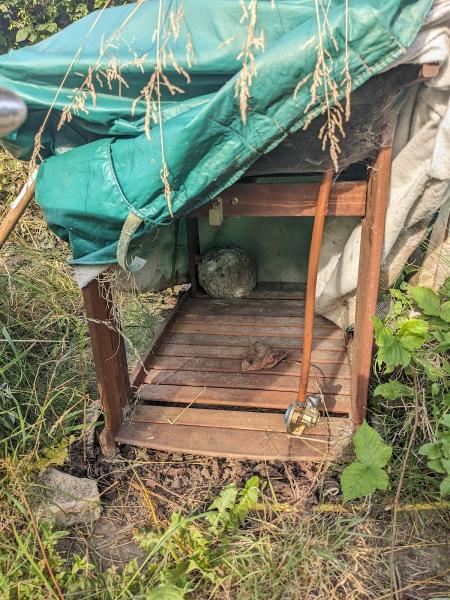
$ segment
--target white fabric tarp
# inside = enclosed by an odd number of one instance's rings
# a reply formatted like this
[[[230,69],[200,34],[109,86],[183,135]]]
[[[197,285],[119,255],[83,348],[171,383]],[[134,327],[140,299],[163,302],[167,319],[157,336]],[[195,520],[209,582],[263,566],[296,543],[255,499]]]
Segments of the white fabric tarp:
[[[411,254],[424,238],[433,215],[444,205],[450,193],[450,0],[442,0],[435,3],[425,24],[413,44],[398,63],[438,63],[440,67],[438,76],[424,83],[411,87],[400,113],[394,137],[389,205],[387,211],[382,263],[382,286],[386,288],[395,281]],[[344,328],[354,323],[354,315],[361,231],[361,223],[354,226],[337,218],[332,218],[327,221],[321,253],[317,290],[317,311]]]

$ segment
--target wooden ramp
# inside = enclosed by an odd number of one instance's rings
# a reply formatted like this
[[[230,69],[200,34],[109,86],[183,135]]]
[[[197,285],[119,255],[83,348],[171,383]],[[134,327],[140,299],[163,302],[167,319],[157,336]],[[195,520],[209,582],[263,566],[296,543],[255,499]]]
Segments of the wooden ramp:
[[[170,320],[161,329],[145,362],[145,370],[138,370],[133,377],[140,403],[129,420],[123,423],[116,437],[117,442],[157,449],[195,454],[261,460],[267,459],[317,461],[332,459],[339,454],[350,436],[350,374],[342,331],[324,318],[316,317],[309,392],[323,394],[322,417],[316,427],[308,430],[301,439],[287,436],[283,415],[286,407],[296,399],[299,381],[304,302],[302,292],[289,286],[266,285],[258,288],[250,297],[232,301],[214,300],[207,297],[186,297],[179,302]],[[250,345],[259,339],[273,347],[286,349],[289,353],[287,358],[270,370],[247,373],[241,372],[241,360]]]

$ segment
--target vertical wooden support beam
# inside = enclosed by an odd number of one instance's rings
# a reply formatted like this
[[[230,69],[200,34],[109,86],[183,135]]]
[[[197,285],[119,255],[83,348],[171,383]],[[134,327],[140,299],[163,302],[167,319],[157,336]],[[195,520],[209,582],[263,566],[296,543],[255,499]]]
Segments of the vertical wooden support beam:
[[[372,361],[373,335],[373,327],[372,318],[375,314],[378,296],[385,223],[389,192],[389,184],[392,153],[391,146],[380,148],[378,156],[372,168],[368,184],[367,197],[366,215],[362,223],[361,244],[356,298],[355,331],[352,352],[352,373],[351,394],[352,414],[354,426],[358,427],[364,420],[366,411],[369,380]]]
[[[316,210],[310,247],[305,304],[304,315],[304,329],[299,386],[297,400],[301,405],[306,402],[311,361],[314,325],[316,290],[320,253],[330,193],[334,172],[332,171],[325,171],[318,195]]]
[[[198,281],[197,258],[200,252],[199,234],[198,221],[198,217],[186,217],[186,223],[187,241],[188,251],[189,269],[191,285],[191,292],[193,296],[198,296],[200,289]]]
[[[96,372],[97,384],[105,419],[104,429],[100,436],[100,443],[103,455],[110,455],[115,454],[116,447],[115,438],[123,419],[123,412],[130,402],[131,396],[129,377],[124,343],[114,311],[112,294],[109,282],[102,280],[100,276],[89,283],[82,291],[92,347]]]

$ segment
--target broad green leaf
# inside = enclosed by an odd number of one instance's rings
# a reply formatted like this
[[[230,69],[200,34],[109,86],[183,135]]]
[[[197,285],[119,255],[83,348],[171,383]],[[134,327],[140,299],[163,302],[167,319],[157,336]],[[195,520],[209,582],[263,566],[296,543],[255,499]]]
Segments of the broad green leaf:
[[[442,424],[448,428],[450,429],[450,413],[444,414],[441,420],[441,424]]]
[[[360,462],[354,462],[346,467],[343,471],[341,477],[341,485],[345,502],[357,498],[364,497],[372,493],[376,490],[386,490],[389,482],[387,473],[381,467],[365,465]]]
[[[185,596],[185,591],[173,585],[167,584],[162,584],[146,592],[145,600],[184,600]]]
[[[167,586],[172,586],[184,591],[186,594],[189,588],[188,581],[186,575],[187,570],[189,562],[187,561],[178,562],[174,568],[166,568],[161,571],[161,583]]]
[[[215,499],[208,509],[213,512],[208,512],[207,517],[211,524],[211,530],[217,529],[218,525],[226,526],[229,521],[229,512],[235,505],[238,492],[236,485],[233,483],[226,486]]]
[[[432,316],[440,316],[440,311],[441,305],[439,296],[430,288],[422,286],[417,286],[413,287],[409,287],[409,294],[423,312],[424,314]]]
[[[441,287],[439,291],[439,293],[443,296],[450,296],[450,276],[448,277],[447,277],[444,283]]]
[[[391,346],[394,340],[394,336],[392,330],[385,326],[379,318],[374,316],[372,319],[374,325],[375,339],[376,343],[379,348],[383,348]]]
[[[403,348],[401,344],[394,338],[392,338],[392,343],[388,346],[379,348],[377,355],[378,362],[385,363],[387,366],[394,367],[400,366],[403,367],[407,367],[411,360],[411,353],[407,349]]]
[[[427,443],[422,446],[419,450],[419,454],[426,457],[431,460],[434,459],[438,459],[442,456],[441,450],[439,444],[433,443]]]
[[[442,497],[445,497],[450,495],[450,475],[449,475],[443,479],[440,485],[440,493]]]
[[[442,378],[446,374],[429,361],[415,356],[414,359],[417,364],[421,366],[424,370],[426,375],[431,382],[435,382]]]
[[[447,322],[450,322],[450,300],[449,300],[441,304],[440,318]]]
[[[384,443],[379,433],[365,422],[358,428],[353,438],[353,441],[357,458],[360,462],[368,466],[383,467],[389,462],[392,452],[392,448]]]
[[[255,508],[258,502],[259,496],[259,478],[256,476],[252,476],[246,483],[239,495],[239,500],[232,512],[237,518],[242,526],[249,512]]]
[[[68,458],[70,445],[75,441],[75,436],[73,435],[68,438],[64,438],[56,445],[45,448],[42,455],[37,458],[35,465],[38,470],[42,472],[50,466],[53,465],[62,466]]]
[[[450,459],[441,459],[442,466],[447,474],[450,474]]]
[[[405,396],[409,397],[413,395],[413,390],[408,386],[396,380],[393,380],[386,383],[380,384],[375,388],[374,393],[375,396],[380,396],[388,400],[395,400],[400,397]]]
[[[430,460],[427,462],[427,466],[432,470],[438,473],[442,474],[446,474],[447,472],[444,467],[443,465],[443,461],[440,459],[432,459],[434,460]]]
[[[426,321],[419,319],[409,319],[403,323],[397,334],[397,338],[403,347],[409,350],[415,350],[419,348],[429,339],[428,332],[428,324]]]
[[[25,28],[19,30],[16,35],[16,42],[20,43],[21,42],[25,41],[28,37],[30,33],[30,28],[28,27],[23,27]]]
[[[434,397],[438,395],[440,392],[440,388],[438,384],[437,383],[433,383],[431,387],[432,396]]]

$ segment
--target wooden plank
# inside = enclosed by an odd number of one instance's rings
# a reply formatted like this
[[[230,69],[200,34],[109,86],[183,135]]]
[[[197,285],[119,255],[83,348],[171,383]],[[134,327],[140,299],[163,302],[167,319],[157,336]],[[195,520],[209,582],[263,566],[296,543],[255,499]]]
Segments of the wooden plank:
[[[223,212],[224,216],[229,217],[247,216],[274,217],[284,216],[295,217],[314,216],[315,214],[320,183],[238,183],[228,188],[221,193]],[[327,216],[364,216],[365,212],[366,190],[366,182],[362,181],[355,182],[336,182],[332,188],[327,212]],[[208,203],[192,213],[191,216],[207,216],[212,203]]]
[[[229,304],[224,303],[212,305],[205,303],[194,306],[190,306],[188,310],[184,311],[184,314],[201,315],[206,314],[218,316],[226,315],[261,316],[297,317],[304,310],[304,303],[294,306],[283,306],[271,304],[266,306],[250,306],[245,303]]]
[[[361,242],[356,301],[355,324],[355,335],[353,344],[352,371],[352,416],[356,427],[362,423],[365,416],[370,372],[372,361],[373,331],[372,316],[375,314],[378,294],[385,221],[389,192],[389,184],[392,150],[389,146],[380,149],[377,159],[371,171],[368,189],[367,202],[367,215],[362,224]]]
[[[244,298],[254,298],[277,299],[288,299],[292,300],[305,298],[305,285],[297,283],[260,282],[259,282],[253,291],[243,297]]]
[[[150,423],[208,427],[224,427],[231,429],[262,431],[270,431],[282,433],[287,433],[283,413],[255,412],[213,409],[189,408],[161,406],[153,406],[138,404],[132,417],[133,422],[145,422]],[[310,435],[337,436],[349,432],[349,420],[345,417],[332,417],[322,416],[316,426],[307,429],[306,434]]]
[[[168,333],[166,341],[171,343],[203,345],[228,346],[242,346],[247,347],[261,339],[260,335],[246,336],[220,335],[192,334],[181,333]],[[284,338],[279,336],[264,336],[264,342],[273,347],[291,349],[297,349],[301,347],[302,341],[301,337]],[[322,339],[318,338],[313,340],[313,349],[318,350],[330,350],[341,351],[344,345],[338,339],[330,338]]]
[[[259,390],[292,391],[298,390],[298,377],[287,377],[282,375],[272,374],[213,372],[171,370],[157,370],[151,369],[145,377],[145,384],[191,386],[197,386],[250,389]],[[350,395],[350,380],[342,378],[324,378],[312,373],[308,383],[308,393],[317,393],[321,391],[325,394]]]
[[[96,278],[82,289],[85,310],[87,318],[96,372],[97,385],[102,406],[105,417],[105,425],[100,437],[101,451],[106,455],[115,454],[115,436],[122,422],[122,415],[131,398],[131,392],[124,344],[116,314],[114,310],[112,293],[109,282],[103,279]]]
[[[257,333],[260,338],[264,338],[268,336],[284,338],[291,338],[302,339],[304,329],[303,326],[276,326],[256,324],[240,325],[237,328],[235,324],[222,323],[218,320],[214,322],[181,322],[177,320],[171,328],[171,332],[178,333],[212,335],[247,336]],[[315,339],[324,339],[329,340],[333,339],[342,341],[343,337],[342,329],[327,327],[318,327],[314,332]]]
[[[161,346],[158,353],[159,356],[189,357],[204,358],[241,359],[248,350],[248,346],[225,346],[203,345],[189,345],[164,342]],[[344,347],[338,350],[313,350],[312,357],[312,364],[343,363],[347,363],[347,353]],[[300,361],[301,357],[301,350],[290,349],[288,361]]]
[[[265,298],[249,298],[227,299],[214,299],[207,296],[198,296],[200,297],[190,299],[186,306],[186,311],[190,312],[207,307],[212,307],[232,309],[244,306],[252,308],[303,308],[305,304],[304,300],[300,299],[277,299],[277,300]]]
[[[284,433],[260,431],[238,430],[223,428],[186,426],[182,425],[156,424],[130,421],[124,424],[115,438],[118,443],[124,443],[153,449],[207,456],[257,460],[321,461],[335,459],[342,450],[342,441],[337,443],[324,437],[316,436],[303,439],[290,437]]]
[[[251,325],[253,329],[268,326],[277,328],[290,327],[295,327],[302,329],[304,322],[303,316],[289,317],[254,315],[238,315],[228,314],[222,315],[206,314],[200,315],[187,312],[182,312],[177,320],[177,324],[194,324],[199,323],[203,324],[228,325]],[[342,337],[342,330],[329,321],[321,317],[316,317],[314,323],[315,328],[327,329],[337,331]]]
[[[144,385],[139,389],[139,398],[147,401],[187,404],[195,403],[197,405],[217,405],[234,407],[239,406],[250,408],[255,408],[285,410],[297,397],[297,392],[288,392],[231,388],[197,387],[188,387],[173,385]],[[348,414],[350,409],[350,400],[348,396],[325,395],[324,399],[326,410],[331,413],[343,413]]]
[[[209,358],[158,356],[152,365],[152,369],[157,370],[192,370],[192,371],[241,373],[241,359]],[[331,378],[340,377],[338,378],[350,379],[350,372],[347,363],[326,363],[321,365],[311,365],[311,372],[313,376]],[[286,359],[271,369],[257,371],[257,373],[266,374],[278,374],[286,376],[293,376],[298,378],[299,374],[299,361]]]
[[[158,351],[161,345],[165,340],[166,336],[181,310],[190,297],[191,293],[191,290],[187,290],[178,297],[176,304],[173,309],[168,318],[166,319],[160,324],[155,333],[150,347],[145,355],[143,362],[138,364],[131,375],[131,385],[136,391],[142,383],[148,370],[149,370]]]

